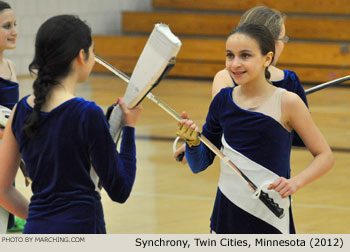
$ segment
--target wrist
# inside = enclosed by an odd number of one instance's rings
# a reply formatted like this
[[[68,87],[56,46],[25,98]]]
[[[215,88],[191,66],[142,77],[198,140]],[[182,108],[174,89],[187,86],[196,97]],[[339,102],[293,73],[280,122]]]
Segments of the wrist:
[[[297,175],[295,176],[290,179],[293,183],[295,186],[295,190],[296,188],[295,192],[296,191],[300,189],[302,187],[303,187],[304,184],[302,178],[301,179],[299,175]]]

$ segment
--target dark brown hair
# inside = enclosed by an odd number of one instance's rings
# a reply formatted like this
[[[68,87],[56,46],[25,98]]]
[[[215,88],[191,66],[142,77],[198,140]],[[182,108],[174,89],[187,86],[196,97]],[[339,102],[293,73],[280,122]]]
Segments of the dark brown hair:
[[[33,92],[35,97],[34,102],[34,107],[32,112],[25,123],[23,129],[29,138],[33,138],[38,134],[39,130],[40,111],[45,102],[48,95],[53,87],[60,84],[61,80],[69,74],[71,70],[71,62],[78,56],[81,49],[85,51],[87,59],[89,55],[89,48],[92,44],[91,30],[89,26],[77,17],[72,15],[59,15],[51,18],[42,24],[37,33],[35,44],[35,53],[33,61],[29,64],[29,69],[31,73],[36,73],[37,77],[33,84]]]

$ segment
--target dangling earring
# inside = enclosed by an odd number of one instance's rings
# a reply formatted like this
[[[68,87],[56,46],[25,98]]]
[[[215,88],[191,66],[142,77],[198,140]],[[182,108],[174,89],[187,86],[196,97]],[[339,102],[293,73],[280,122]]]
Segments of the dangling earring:
[[[271,75],[268,69],[268,67],[266,67],[265,70],[265,77],[268,81],[270,79]]]

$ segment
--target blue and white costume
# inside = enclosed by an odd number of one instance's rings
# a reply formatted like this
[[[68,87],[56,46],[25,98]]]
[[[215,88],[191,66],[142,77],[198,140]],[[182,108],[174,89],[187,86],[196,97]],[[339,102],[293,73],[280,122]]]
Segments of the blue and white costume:
[[[13,80],[8,80],[0,77],[0,105],[7,108],[11,110],[18,101],[19,97],[19,87],[18,83],[14,81],[16,79],[13,73],[14,72],[10,64],[9,63],[9,68],[11,72],[11,79]],[[11,213],[10,216],[7,211],[5,211],[1,206],[0,209],[0,221],[4,223],[0,223],[0,233],[5,233],[7,228],[9,228],[13,227],[14,223],[14,217]],[[7,221],[4,220],[8,218],[5,216],[9,216],[8,219],[8,223],[6,226]],[[0,143],[1,145],[1,141],[0,139]]]
[[[19,87],[18,83],[10,80],[4,79],[0,77],[0,105],[8,108],[11,110],[18,101],[19,97]]]
[[[33,194],[30,201],[28,218],[23,233],[106,233],[103,210],[100,196],[91,174],[96,172],[99,177],[104,188],[112,200],[123,203],[128,198],[134,182],[136,171],[136,156],[134,127],[124,127],[120,153],[116,152],[116,146],[109,132],[109,125],[102,110],[93,102],[88,102],[81,98],[73,98],[63,103],[48,113],[42,111],[40,117],[39,135],[30,140],[22,130],[25,122],[32,111],[25,96],[18,104],[13,118],[12,129],[19,144],[21,155],[26,164],[28,174],[32,181],[31,187]]]
[[[278,118],[268,114],[255,111],[241,109],[233,100],[232,93],[235,88],[223,88],[215,97],[211,103],[202,134],[220,149],[235,163],[235,157],[229,149],[232,149],[251,163],[255,163],[266,169],[266,178],[273,180],[280,176],[290,179],[290,169],[291,133],[282,126]],[[295,233],[290,206],[282,223],[274,223],[269,220],[264,213],[255,213],[268,209],[259,200],[251,198],[252,192],[240,199],[245,190],[249,190],[248,186],[234,175],[234,171],[222,166],[219,184],[211,220],[211,229],[217,233]],[[202,142],[199,146],[191,148],[186,144],[186,158],[191,169],[196,173],[204,170],[213,162],[215,155]],[[273,96],[278,98],[270,98],[267,102],[281,114],[281,100],[283,89],[277,88]],[[265,182],[258,177],[265,171],[259,170],[249,172],[250,167],[237,167],[251,176],[258,175],[251,180],[258,186]],[[249,201],[256,205],[247,207],[239,204]]]
[[[283,69],[284,74],[284,78],[282,80],[276,81],[272,81],[272,84],[277,87],[283,88],[289,91],[297,94],[303,101],[308,108],[308,103],[307,101],[306,94],[301,84],[299,79],[294,71],[284,70]],[[295,146],[305,146],[303,142],[299,136],[295,131],[292,131],[292,135],[291,135],[293,139],[292,145]],[[234,86],[237,85],[231,76]]]

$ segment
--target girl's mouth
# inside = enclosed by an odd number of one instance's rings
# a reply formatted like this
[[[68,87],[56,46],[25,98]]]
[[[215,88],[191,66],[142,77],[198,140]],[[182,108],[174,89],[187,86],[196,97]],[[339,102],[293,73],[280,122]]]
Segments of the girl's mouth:
[[[231,73],[235,76],[240,76],[244,74],[245,72],[246,74],[246,71],[242,71],[240,72],[233,72]]]

